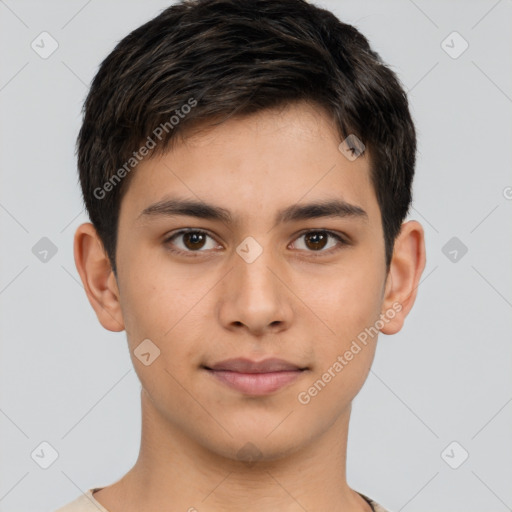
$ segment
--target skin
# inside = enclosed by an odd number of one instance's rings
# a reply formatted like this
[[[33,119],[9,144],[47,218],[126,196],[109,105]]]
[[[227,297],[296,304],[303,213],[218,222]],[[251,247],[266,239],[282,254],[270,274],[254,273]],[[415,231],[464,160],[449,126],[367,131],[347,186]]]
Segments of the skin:
[[[376,351],[376,335],[305,405],[297,399],[348,350],[357,336],[398,303],[400,310],[379,329],[386,334],[398,333],[414,302],[425,263],[424,232],[416,220],[404,223],[395,244],[390,270],[386,273],[381,214],[370,179],[368,151],[351,162],[338,149],[340,141],[334,126],[323,112],[303,102],[288,107],[230,120],[189,136],[163,155],[140,162],[121,205],[116,259],[118,270],[116,278],[93,226],[89,222],[78,227],[75,237],[75,262],[89,299],[102,325],[110,331],[126,330],[131,357],[141,383],[142,435],[139,457],[133,468],[120,480],[93,495],[109,512],[180,511],[370,511],[369,505],[346,484],[346,452],[351,403],[367,378]],[[275,356],[308,368],[296,380],[268,396],[249,396],[225,386],[200,367],[234,357],[246,357],[257,361]],[[273,224],[276,212],[292,205],[340,198],[365,210],[367,217],[325,217]],[[202,201],[230,210],[234,223],[188,216],[140,215],[149,206],[170,196]],[[206,230],[211,236],[199,250],[184,236],[166,241],[175,231],[186,228]],[[256,239],[264,252],[249,264],[235,250],[248,235]],[[143,339],[151,339],[161,354],[147,367],[133,353]],[[346,245],[330,237],[324,246],[308,242],[307,231],[324,229],[345,236]],[[239,450],[250,442],[259,458],[256,462]],[[183,250],[183,254],[172,253],[169,249]]]

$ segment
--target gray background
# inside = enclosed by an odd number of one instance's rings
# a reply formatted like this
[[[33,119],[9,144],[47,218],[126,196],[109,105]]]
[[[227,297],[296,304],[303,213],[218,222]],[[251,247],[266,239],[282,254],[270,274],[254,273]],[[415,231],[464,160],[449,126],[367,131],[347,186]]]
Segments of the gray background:
[[[401,332],[393,337],[381,335],[372,372],[354,403],[348,450],[348,478],[350,486],[374,498],[393,511],[501,512],[512,509],[512,263],[512,155],[512,1],[425,1],[324,1],[320,4],[333,10],[344,21],[356,25],[399,76],[407,90],[420,140],[412,217],[425,226],[428,260],[415,306]],[[74,144],[80,124],[80,108],[98,65],[120,38],[170,4],[166,1],[76,0],[44,1],[0,0],[0,213],[1,237],[0,310],[1,319],[0,396],[0,511],[51,511],[91,487],[108,485],[122,476],[136,460],[140,436],[139,384],[129,358],[124,333],[111,333],[101,328],[87,300],[74,266],[72,244],[74,229],[86,219],[77,183]],[[45,60],[30,47],[42,31],[48,31],[60,47]],[[51,444],[59,456],[47,470],[40,467],[50,452],[35,460],[43,440]],[[32,249],[45,236],[58,250],[41,262]],[[457,59],[444,51],[460,52],[462,41],[453,36],[444,41],[455,30],[470,44]],[[465,449],[470,457],[455,470],[447,464],[459,464]]]

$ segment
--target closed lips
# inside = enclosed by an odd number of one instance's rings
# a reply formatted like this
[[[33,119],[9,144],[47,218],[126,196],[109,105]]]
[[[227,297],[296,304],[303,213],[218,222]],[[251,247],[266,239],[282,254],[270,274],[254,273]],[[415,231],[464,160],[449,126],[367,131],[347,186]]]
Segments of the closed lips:
[[[251,374],[280,372],[291,371],[301,371],[307,369],[281,359],[275,358],[270,358],[259,362],[244,358],[234,358],[216,363],[210,366],[204,366],[206,369],[216,371],[228,371],[240,373],[247,373]]]

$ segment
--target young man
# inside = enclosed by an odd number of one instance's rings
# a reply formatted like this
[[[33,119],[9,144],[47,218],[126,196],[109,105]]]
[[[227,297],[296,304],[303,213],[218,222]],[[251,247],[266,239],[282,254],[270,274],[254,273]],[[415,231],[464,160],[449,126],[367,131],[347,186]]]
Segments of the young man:
[[[378,332],[398,333],[414,302],[425,259],[423,229],[416,221],[404,222],[410,204],[416,145],[415,131],[401,84],[354,27],[341,23],[334,15],[302,0],[194,0],[174,5],[123,39],[101,65],[85,103],[83,124],[78,141],[78,160],[82,190],[91,221],[76,229],[75,259],[86,293],[102,325],[110,331],[126,330],[131,357],[141,383],[142,435],[139,457],[131,471],[110,486],[91,489],[60,512],[250,511],[281,512],[309,511],[384,512],[383,506],[347,486],[345,467],[351,402],[364,384],[374,357]]]

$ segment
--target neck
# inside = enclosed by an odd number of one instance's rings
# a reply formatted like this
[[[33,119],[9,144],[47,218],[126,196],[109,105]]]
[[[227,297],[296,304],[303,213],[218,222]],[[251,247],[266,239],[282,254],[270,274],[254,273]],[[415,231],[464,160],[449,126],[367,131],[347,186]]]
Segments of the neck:
[[[95,499],[111,512],[145,511],[162,509],[181,510],[191,512],[229,512],[233,511],[300,512],[307,510],[325,510],[355,512],[371,511],[370,506],[354,491],[348,487],[346,480],[346,452],[350,406],[336,421],[326,433],[295,452],[273,460],[261,459],[250,462],[236,460],[214,453],[200,445],[185,432],[161,416],[144,391],[142,391],[142,435],[139,456],[133,468],[118,482],[94,494]]]

